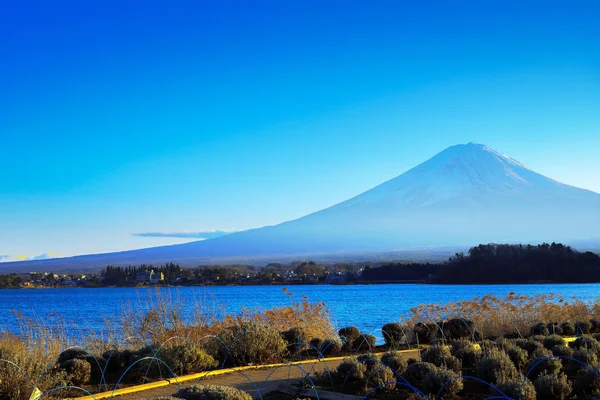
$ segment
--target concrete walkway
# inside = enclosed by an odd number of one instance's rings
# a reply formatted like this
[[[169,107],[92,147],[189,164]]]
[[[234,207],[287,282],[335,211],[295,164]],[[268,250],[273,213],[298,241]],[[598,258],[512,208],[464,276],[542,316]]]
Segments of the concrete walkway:
[[[296,366],[294,365],[275,368],[260,369],[250,370],[211,377],[205,379],[190,381],[181,384],[181,388],[197,384],[207,384],[229,386],[238,388],[251,394],[254,398],[258,398],[258,390],[263,394],[276,390],[282,385],[288,385],[303,378],[307,373],[311,376],[318,372],[331,371],[335,370],[342,360],[333,360],[331,361],[317,361]],[[128,400],[144,400],[162,396],[171,396],[178,392],[178,387],[176,383],[168,386],[158,388],[138,393],[119,396],[119,399]],[[403,352],[402,356],[406,358],[417,357],[418,353],[415,349],[414,351]],[[327,391],[331,388],[325,388]]]

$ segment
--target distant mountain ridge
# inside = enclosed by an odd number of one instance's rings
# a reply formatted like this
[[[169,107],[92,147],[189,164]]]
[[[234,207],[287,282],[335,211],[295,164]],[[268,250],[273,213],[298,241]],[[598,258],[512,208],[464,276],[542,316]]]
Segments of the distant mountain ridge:
[[[71,258],[19,263],[17,268],[49,267],[63,263],[99,268],[108,264],[131,264],[169,262],[207,263],[216,260],[234,259],[238,260],[251,259],[277,260],[295,255],[335,255],[385,252],[438,247],[465,247],[481,243],[525,243],[589,241],[600,238],[600,194],[561,183],[534,172],[519,162],[484,145],[474,142],[450,147],[430,159],[399,176],[341,203],[298,219],[277,225],[235,233],[212,239],[177,245]]]

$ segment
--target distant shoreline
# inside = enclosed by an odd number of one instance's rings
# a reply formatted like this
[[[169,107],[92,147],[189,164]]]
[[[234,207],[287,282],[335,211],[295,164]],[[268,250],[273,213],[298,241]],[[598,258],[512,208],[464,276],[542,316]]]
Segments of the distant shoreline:
[[[461,283],[454,282],[448,283],[417,281],[365,281],[359,282],[337,284],[327,283],[283,283],[261,284],[237,284],[217,285],[213,284],[195,285],[151,285],[129,286],[120,286],[116,285],[108,286],[81,286],[71,287],[67,286],[47,287],[14,287],[0,288],[0,290],[37,290],[60,289],[72,290],[83,289],[106,289],[111,288],[134,289],[180,288],[195,287],[201,287],[205,288],[212,287],[280,287],[307,286],[360,286],[383,285],[428,285],[451,286],[484,286],[507,285],[546,285],[550,284],[555,285],[591,285],[600,284],[598,281],[592,282],[561,282],[547,281],[525,282],[499,282],[475,283],[471,282]]]

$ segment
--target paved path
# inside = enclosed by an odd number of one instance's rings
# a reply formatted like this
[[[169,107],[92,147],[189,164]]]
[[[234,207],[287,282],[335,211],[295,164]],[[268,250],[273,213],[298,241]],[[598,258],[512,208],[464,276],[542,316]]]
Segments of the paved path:
[[[288,384],[304,377],[305,373],[313,375],[317,372],[322,372],[328,369],[332,371],[340,364],[340,360],[307,363],[297,366],[287,366],[276,368],[243,371],[243,374],[238,372],[182,383],[180,387],[186,387],[197,383],[230,386],[243,390],[251,394],[254,398],[258,398],[258,391],[264,394],[277,389],[281,384]],[[129,400],[144,400],[162,396],[172,396],[179,390],[176,384],[171,385],[134,394],[119,396],[118,399]],[[403,352],[401,355],[407,359],[411,357],[417,357],[417,350],[409,352]]]

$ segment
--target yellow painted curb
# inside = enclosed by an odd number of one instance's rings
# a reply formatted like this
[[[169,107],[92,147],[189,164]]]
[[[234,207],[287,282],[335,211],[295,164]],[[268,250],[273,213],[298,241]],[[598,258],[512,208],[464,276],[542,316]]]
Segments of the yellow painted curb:
[[[113,391],[104,392],[72,399],[73,400],[96,400],[105,399],[128,394],[132,394],[180,383],[198,379],[199,380],[204,378],[223,375],[240,371],[256,370],[281,367],[293,365],[316,363],[325,363],[329,361],[340,361],[353,355],[347,355],[336,357],[304,360],[296,362],[281,363],[277,364],[256,365],[231,368],[208,371],[154,382],[140,385],[133,386]],[[417,352],[418,349],[410,350],[398,350],[399,353],[408,353]],[[385,354],[385,352],[373,354],[380,355]]]
[[[98,400],[103,399],[129,394],[135,393],[158,388],[168,386],[172,383],[168,380],[160,380],[162,381],[153,382],[149,383],[116,390],[115,391],[105,392],[95,394],[77,398],[77,400]]]

